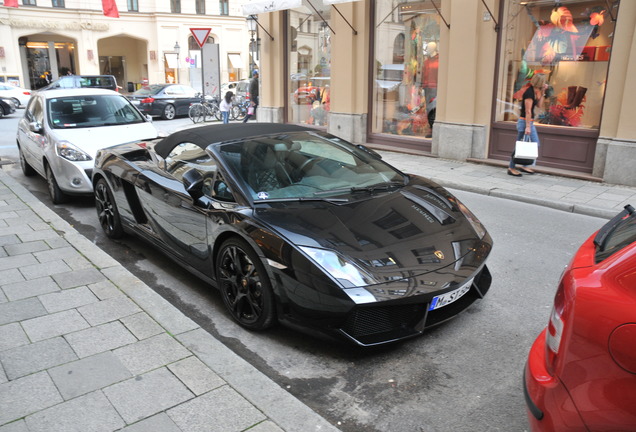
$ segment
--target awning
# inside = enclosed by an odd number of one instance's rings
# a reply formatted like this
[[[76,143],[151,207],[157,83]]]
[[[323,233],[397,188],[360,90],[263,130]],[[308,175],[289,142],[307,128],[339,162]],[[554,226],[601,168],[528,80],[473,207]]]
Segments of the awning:
[[[256,1],[251,1],[243,5],[243,15],[246,16],[270,12],[302,7],[302,0],[269,0],[265,1],[261,0],[254,0]]]
[[[238,69],[243,68],[243,64],[242,59],[240,54],[228,54],[228,57],[233,68],[234,68]]]
[[[359,0],[322,0],[323,4],[332,4],[348,3],[352,2],[361,1]]]
[[[271,0],[267,1],[259,0],[253,0],[243,5],[243,16],[249,16],[276,11],[291,9],[301,7],[303,3],[303,0]],[[352,30],[355,36],[357,32],[353,27],[337,8],[336,4],[352,2],[357,0],[306,0],[318,14],[322,20],[330,29],[333,34],[335,33],[328,23],[317,10],[315,6],[321,2],[323,6],[328,5],[332,5],[338,14],[345,20]],[[268,34],[273,41],[273,37]],[[258,24],[261,28],[263,27],[259,24]]]

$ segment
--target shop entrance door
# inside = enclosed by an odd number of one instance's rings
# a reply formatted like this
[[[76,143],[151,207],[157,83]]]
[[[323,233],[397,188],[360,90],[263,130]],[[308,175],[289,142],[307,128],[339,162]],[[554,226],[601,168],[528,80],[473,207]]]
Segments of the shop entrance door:
[[[121,56],[99,56],[100,68],[100,73],[103,75],[111,75],[115,76],[116,80],[119,87],[124,87],[125,81],[125,57]]]

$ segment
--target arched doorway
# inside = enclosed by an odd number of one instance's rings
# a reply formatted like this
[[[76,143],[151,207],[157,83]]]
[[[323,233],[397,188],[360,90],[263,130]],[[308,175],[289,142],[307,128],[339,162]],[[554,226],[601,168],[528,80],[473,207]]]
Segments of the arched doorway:
[[[76,41],[71,38],[55,34],[33,34],[27,36],[19,37],[19,43],[24,73],[25,87],[32,89],[38,89],[44,86],[63,75],[76,73],[77,58],[76,57]]]

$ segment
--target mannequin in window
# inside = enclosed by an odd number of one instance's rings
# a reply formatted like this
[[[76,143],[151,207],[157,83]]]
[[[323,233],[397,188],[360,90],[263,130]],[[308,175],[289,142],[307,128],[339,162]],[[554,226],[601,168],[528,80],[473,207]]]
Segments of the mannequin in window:
[[[426,59],[424,60],[422,74],[422,86],[424,90],[426,102],[426,110],[431,132],[426,137],[432,136],[432,129],[435,117],[438,72],[439,58],[437,43],[433,42],[429,42],[426,47]]]

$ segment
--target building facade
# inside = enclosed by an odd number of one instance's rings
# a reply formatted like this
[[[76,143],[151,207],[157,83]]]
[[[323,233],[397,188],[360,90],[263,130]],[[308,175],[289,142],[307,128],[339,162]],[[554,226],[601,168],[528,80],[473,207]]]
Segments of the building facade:
[[[636,109],[629,98],[636,86],[636,2],[623,0],[361,0],[357,1],[327,0],[264,2],[258,0],[244,4],[243,14],[256,16],[260,25],[259,34],[262,63],[259,114],[261,121],[286,122],[311,125],[357,143],[368,143],[377,148],[437,156],[450,159],[478,161],[506,166],[517,138],[516,123],[519,115],[520,93],[535,73],[546,74],[549,84],[544,104],[535,115],[541,143],[538,166],[548,171],[617,184],[636,185],[636,173],[630,166],[636,159]]]
[[[218,44],[221,82],[236,81],[250,77],[249,33],[241,9],[242,2],[230,3],[226,0],[200,0],[188,2],[177,0],[117,0],[119,18],[104,16],[101,0],[22,0],[18,7],[0,7],[0,82],[10,82],[34,90],[64,74],[110,74],[115,76],[122,92],[134,91],[144,83],[178,82],[191,85],[196,89],[201,88],[201,50],[190,29],[207,27],[210,31],[207,43]]]

